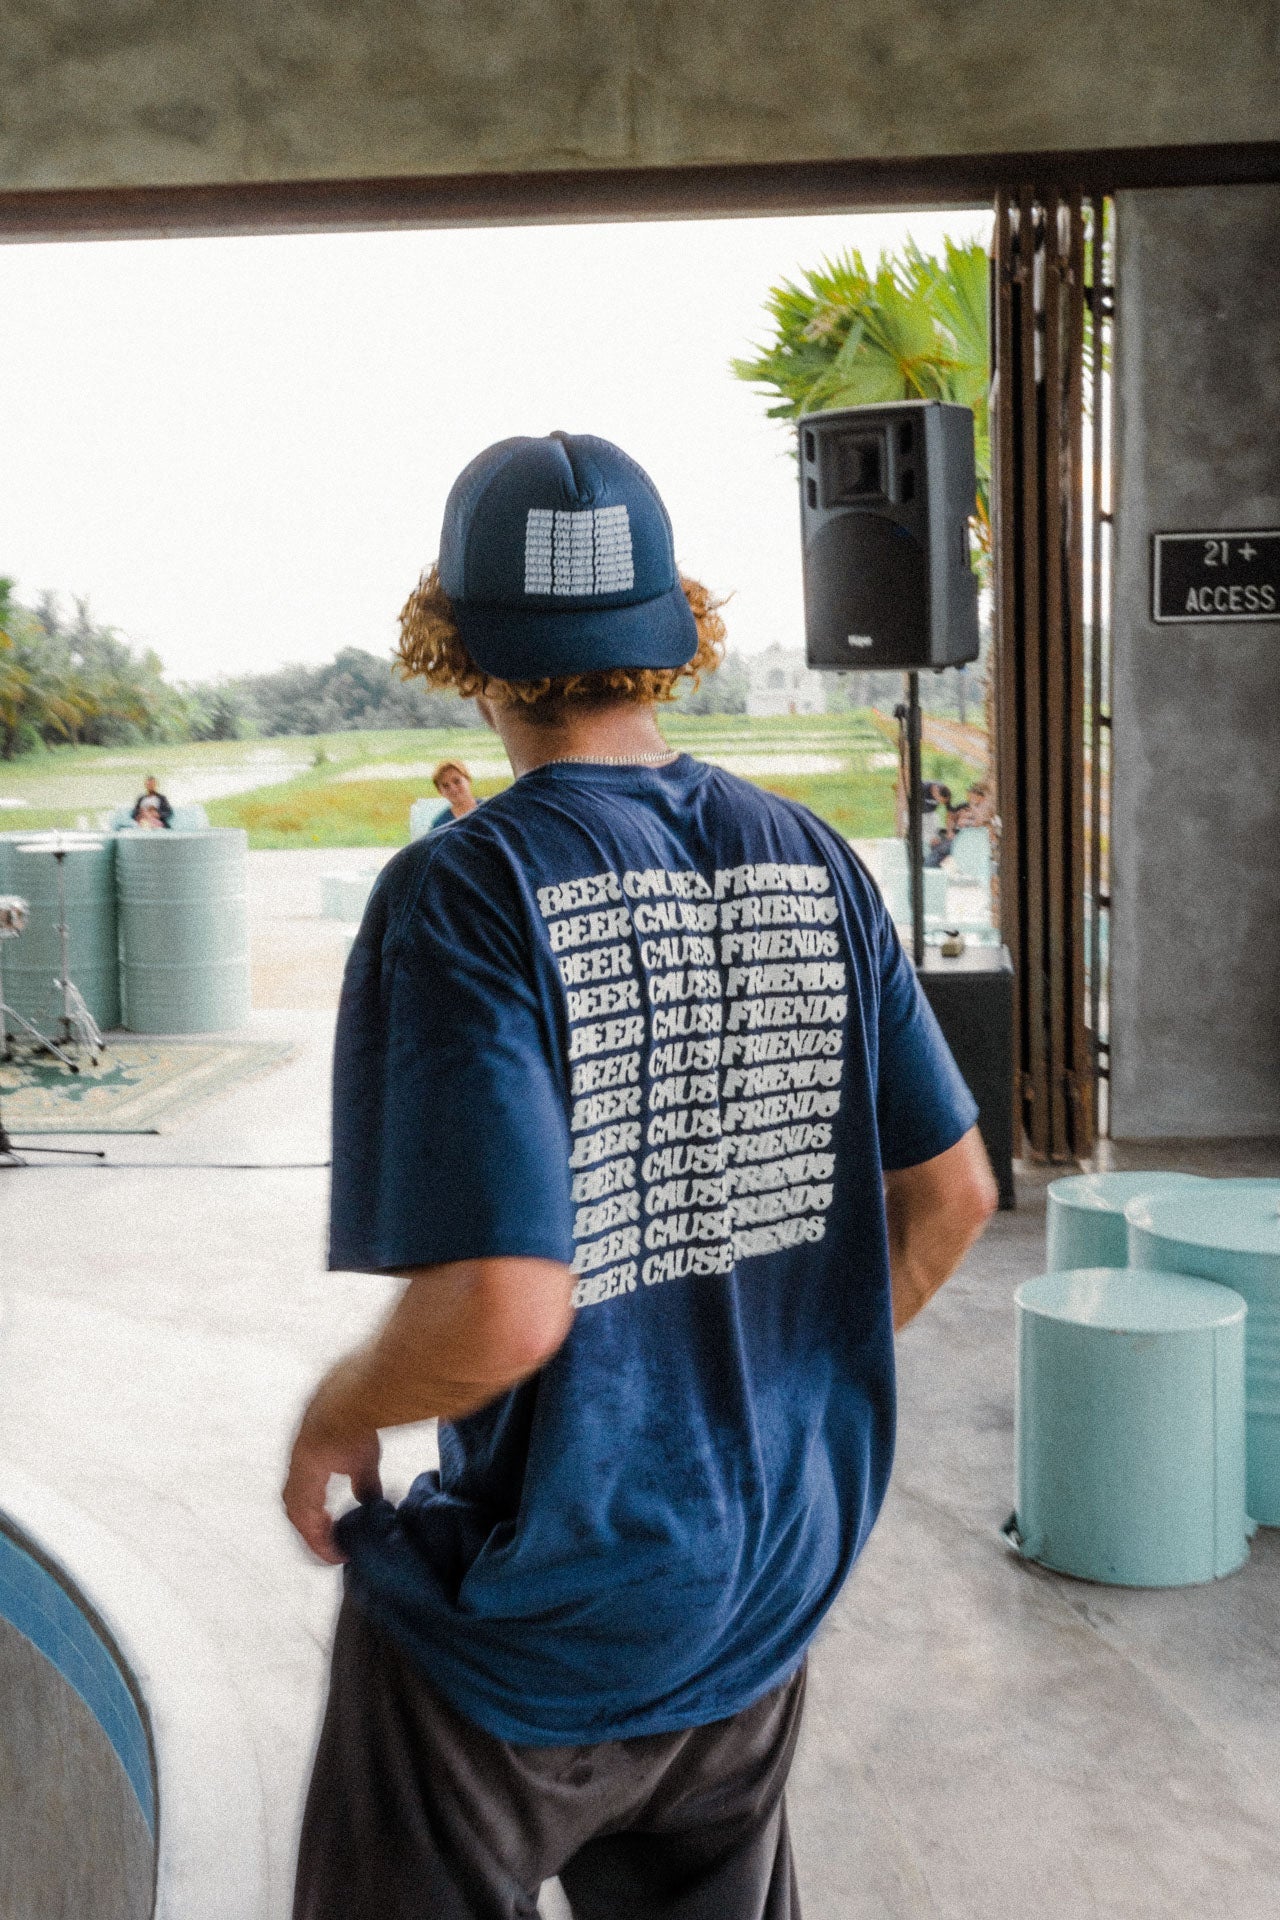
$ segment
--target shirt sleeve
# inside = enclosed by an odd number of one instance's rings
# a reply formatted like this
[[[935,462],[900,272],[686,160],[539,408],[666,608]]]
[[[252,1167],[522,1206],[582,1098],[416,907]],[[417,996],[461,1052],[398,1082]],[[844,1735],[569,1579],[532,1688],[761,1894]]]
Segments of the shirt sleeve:
[[[345,973],[335,1046],[329,1266],[346,1271],[381,1271],[489,1256],[529,1256],[569,1262],[573,1251],[568,1128],[561,1045],[536,975],[519,899],[500,858],[456,832],[410,848],[385,870],[371,899]]]
[[[959,1071],[888,914],[882,911],[880,930],[881,959],[877,1114],[883,1167],[889,1171],[915,1166],[949,1149],[975,1124],[979,1108]]]

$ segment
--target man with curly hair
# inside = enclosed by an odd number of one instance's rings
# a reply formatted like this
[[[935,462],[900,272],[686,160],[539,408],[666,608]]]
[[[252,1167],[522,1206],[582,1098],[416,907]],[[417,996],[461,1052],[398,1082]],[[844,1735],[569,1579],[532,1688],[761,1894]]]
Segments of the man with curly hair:
[[[406,1281],[381,1332],[327,1374],[302,1417],[284,1495],[289,1518],[321,1560],[346,1563],[346,1587],[299,1855],[294,1920],[528,1920],[544,1881],[558,1875],[577,1920],[799,1920],[783,1793],[799,1725],[806,1649],[868,1536],[888,1482],[894,1426],[893,1336],[950,1274],[996,1202],[975,1113],[873,885],[845,842],[812,814],[665,745],[655,715],[683,679],[715,667],[724,641],[715,601],[676,569],[668,516],[649,477],[607,440],[558,434],[499,443],[463,471],[447,504],[439,556],[401,615],[405,669],[477,700],[517,776],[505,794],[401,853],[380,876],[347,969],[337,1032],[330,1265]],[[440,1462],[394,1507],[379,1489],[379,1429],[438,1418]],[[331,1478],[348,1479],[360,1503],[334,1525],[325,1504]]]

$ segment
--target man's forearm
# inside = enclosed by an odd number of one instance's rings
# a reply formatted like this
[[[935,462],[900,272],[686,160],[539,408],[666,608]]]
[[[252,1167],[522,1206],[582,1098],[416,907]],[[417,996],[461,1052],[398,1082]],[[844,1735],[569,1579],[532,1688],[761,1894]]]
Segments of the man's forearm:
[[[518,1373],[507,1367],[467,1366],[465,1357],[450,1370],[447,1333],[437,1342],[422,1332],[410,1343],[396,1345],[395,1315],[379,1335],[337,1362],[321,1380],[307,1409],[307,1421],[335,1438],[435,1419],[454,1420],[480,1408],[537,1369],[533,1365]]]
[[[454,1263],[410,1273],[406,1290],[378,1334],[331,1369],[310,1400],[295,1440],[283,1496],[289,1518],[311,1550],[326,1563],[342,1561],[325,1499],[332,1478],[346,1478],[360,1501],[379,1496],[379,1430],[438,1417],[453,1420],[481,1407],[546,1364],[566,1336],[572,1321],[573,1276],[566,1265],[537,1259],[507,1258]]]
[[[966,1217],[961,1222],[944,1214],[890,1222],[890,1264],[894,1327],[898,1331],[916,1316],[953,1273],[969,1247],[982,1231],[983,1221]]]
[[[571,1325],[570,1281],[566,1270],[551,1262],[521,1261],[527,1286],[514,1296],[509,1281],[510,1262],[466,1262],[416,1275],[377,1335],[337,1363],[322,1380],[308,1410],[307,1420],[334,1439],[434,1418],[454,1419],[478,1409],[544,1365]]]
[[[999,1197],[976,1127],[951,1149],[928,1162],[890,1174],[885,1181],[894,1331],[909,1323],[948,1279],[985,1226]]]

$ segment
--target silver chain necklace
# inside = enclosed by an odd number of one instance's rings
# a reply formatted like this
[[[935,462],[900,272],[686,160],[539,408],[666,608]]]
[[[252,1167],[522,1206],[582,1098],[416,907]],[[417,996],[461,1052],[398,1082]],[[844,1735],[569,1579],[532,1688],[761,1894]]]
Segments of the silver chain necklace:
[[[568,754],[555,756],[539,764],[576,764],[622,766],[656,765],[672,761],[679,756],[679,750],[665,749],[657,752],[632,755],[580,755]]]

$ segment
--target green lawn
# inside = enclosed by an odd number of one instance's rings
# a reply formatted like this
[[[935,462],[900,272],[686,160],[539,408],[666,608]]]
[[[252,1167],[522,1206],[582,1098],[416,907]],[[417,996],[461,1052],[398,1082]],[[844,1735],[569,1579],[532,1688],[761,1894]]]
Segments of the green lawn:
[[[245,827],[254,848],[393,846],[407,842],[409,804],[430,794],[429,768],[443,757],[456,757],[477,766],[476,791],[485,798],[507,786],[500,743],[485,729],[355,733],[132,749],[64,748],[0,764],[0,799],[24,804],[0,806],[0,830],[61,826],[96,826],[110,809],[133,801],[145,774],[153,771],[176,800],[201,799],[213,825]],[[863,713],[758,719],[735,716],[687,716],[668,708],[659,717],[671,745],[699,755],[819,754],[838,760],[838,769],[812,773],[765,767],[747,774],[757,784],[806,804],[850,839],[892,835],[894,766],[886,762],[894,735]],[[975,769],[956,756],[925,749],[925,774],[962,790]],[[215,788],[248,770],[264,782],[251,790],[218,796]],[[360,778],[361,770],[404,765],[404,777]]]
[[[210,825],[245,827],[253,848],[393,846],[407,844],[409,811],[412,801],[433,795],[429,781],[381,779],[339,783],[329,780],[304,778],[209,804]],[[487,798],[510,783],[503,779],[477,779],[474,784],[478,797]]]
[[[888,838],[894,834],[893,778],[880,773],[853,771],[846,774],[801,776],[761,776],[754,782],[765,790],[799,802],[811,809],[843,836],[850,839]]]

